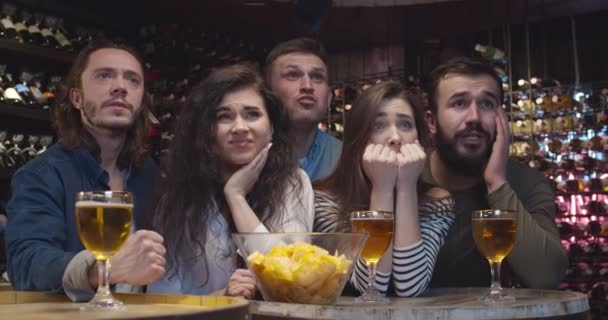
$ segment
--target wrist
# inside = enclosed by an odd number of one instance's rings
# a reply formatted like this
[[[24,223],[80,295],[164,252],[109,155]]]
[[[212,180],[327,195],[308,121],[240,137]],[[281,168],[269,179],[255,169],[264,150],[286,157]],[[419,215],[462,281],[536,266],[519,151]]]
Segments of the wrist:
[[[488,194],[489,194],[495,191],[505,184],[506,183],[506,179],[499,179],[499,180],[491,182],[486,182],[486,185]]]
[[[120,265],[121,264],[115,264],[114,258],[111,258],[109,262],[109,263],[112,267],[111,271],[108,276],[108,282],[110,285],[120,283],[128,283],[126,278],[121,270]],[[98,263],[100,263],[100,261],[96,261],[96,268]]]
[[[403,178],[398,181],[398,182],[396,186],[396,190],[398,193],[401,192],[411,192],[412,190],[416,190],[417,178]]]
[[[98,278],[98,261],[97,261],[91,265],[88,270],[88,280],[89,284],[92,289],[96,289],[98,286],[99,279]]]
[[[388,193],[388,192],[392,193],[394,190],[395,186],[394,184],[386,183],[376,183],[378,184],[372,183],[372,193],[376,192],[377,193]]]
[[[230,189],[224,189],[224,195],[227,201],[238,199],[245,199],[245,195],[240,193],[240,192]]]

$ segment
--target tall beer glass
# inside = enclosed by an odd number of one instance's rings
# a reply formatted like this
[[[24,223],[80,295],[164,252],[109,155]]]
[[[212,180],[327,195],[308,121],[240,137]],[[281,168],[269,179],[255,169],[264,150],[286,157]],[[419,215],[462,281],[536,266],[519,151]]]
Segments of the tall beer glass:
[[[351,224],[353,232],[363,232],[368,233],[368,238],[360,256],[365,260],[370,272],[366,290],[356,301],[361,302],[389,302],[387,298],[380,295],[375,286],[376,265],[391,244],[393,238],[394,222],[394,216],[392,212],[371,210],[369,211],[355,211],[351,213]]]
[[[78,192],[75,206],[76,220],[79,236],[85,248],[94,254],[98,263],[98,287],[95,297],[81,309],[91,309],[95,310],[104,309],[120,309],[124,307],[123,303],[113,297],[109,288],[110,259],[124,244],[129,234],[132,223],[133,201],[133,195],[129,192],[99,191]]]
[[[479,210],[472,213],[472,224],[473,238],[480,253],[489,261],[491,268],[491,275],[492,281],[490,291],[479,299],[486,303],[495,303],[512,302],[516,299],[503,291],[500,282],[500,273],[501,263],[506,256],[511,252],[515,241],[517,228],[515,212],[510,210]]]

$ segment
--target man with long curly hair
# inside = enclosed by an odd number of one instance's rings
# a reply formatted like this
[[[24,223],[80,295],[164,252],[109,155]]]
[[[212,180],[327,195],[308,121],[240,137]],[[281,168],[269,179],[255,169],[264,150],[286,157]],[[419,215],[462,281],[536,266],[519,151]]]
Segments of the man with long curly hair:
[[[83,247],[76,228],[75,204],[77,192],[98,190],[129,191],[135,195],[134,212],[135,228],[141,227],[144,212],[150,203],[151,187],[157,174],[157,167],[146,151],[147,110],[142,62],[132,48],[112,42],[105,41],[92,44],[82,50],[74,62],[53,110],[53,123],[59,138],[58,143],[20,169],[12,178],[12,196],[7,209],[9,220],[6,233],[8,253],[8,271],[12,286],[18,290],[32,290],[54,292],[66,291],[72,299],[83,300],[92,297],[98,284],[95,256]],[[109,282],[142,285],[152,282],[164,274],[165,250],[162,237],[153,231],[139,230],[128,238],[127,242],[111,260],[112,268]]]

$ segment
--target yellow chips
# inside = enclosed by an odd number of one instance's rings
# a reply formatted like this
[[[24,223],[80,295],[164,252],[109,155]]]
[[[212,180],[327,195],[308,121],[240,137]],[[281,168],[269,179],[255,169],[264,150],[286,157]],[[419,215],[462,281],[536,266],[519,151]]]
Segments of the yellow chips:
[[[338,291],[353,262],[343,255],[331,255],[324,249],[307,243],[299,242],[293,244],[273,247],[265,256],[257,251],[248,256],[248,261],[259,279],[262,290],[272,301],[315,304],[332,304],[340,293]]]

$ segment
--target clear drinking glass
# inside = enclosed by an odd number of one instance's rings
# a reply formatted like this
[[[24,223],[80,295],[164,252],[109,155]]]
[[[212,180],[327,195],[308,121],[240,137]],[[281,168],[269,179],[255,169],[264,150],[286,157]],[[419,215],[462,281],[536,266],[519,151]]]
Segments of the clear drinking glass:
[[[486,303],[502,303],[515,301],[514,297],[506,293],[502,288],[500,282],[500,274],[501,262],[511,251],[515,242],[517,225],[515,212],[510,210],[480,210],[472,212],[472,226],[473,238],[480,253],[489,261],[491,268],[491,275],[492,281],[490,291],[479,299]]]
[[[370,275],[368,281],[366,291],[355,301],[362,302],[389,302],[388,298],[380,295],[375,286],[376,265],[389,247],[393,238],[394,224],[394,216],[392,212],[371,210],[366,211],[353,211],[350,216],[352,232],[359,232],[368,233],[368,237],[364,247],[360,255],[365,261],[370,271]]]
[[[125,305],[113,297],[109,288],[110,259],[124,244],[130,232],[132,223],[133,203],[133,195],[129,192],[99,191],[78,192],[75,205],[76,221],[80,239],[86,249],[94,254],[98,263],[98,287],[95,297],[80,309],[89,310],[123,309]]]

